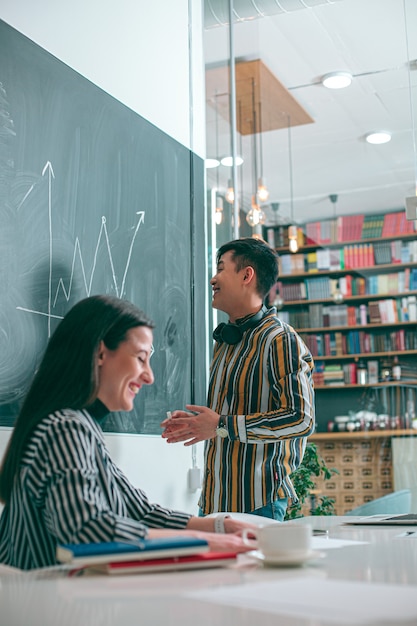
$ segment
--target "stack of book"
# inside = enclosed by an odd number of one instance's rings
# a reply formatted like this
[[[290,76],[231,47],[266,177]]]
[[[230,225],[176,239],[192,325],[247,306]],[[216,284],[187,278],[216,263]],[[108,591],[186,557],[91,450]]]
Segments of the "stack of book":
[[[92,572],[108,574],[132,574],[185,569],[193,569],[224,566],[236,561],[236,554],[227,552],[209,552],[209,545],[205,540],[189,537],[177,537],[151,539],[145,539],[135,544],[122,542],[104,542],[81,544],[68,544],[58,545],[56,553],[58,561],[67,565],[72,570],[84,569]]]
[[[338,385],[343,385],[344,381],[344,374],[342,366],[339,364],[330,364],[325,366],[323,374],[324,384],[329,386]]]

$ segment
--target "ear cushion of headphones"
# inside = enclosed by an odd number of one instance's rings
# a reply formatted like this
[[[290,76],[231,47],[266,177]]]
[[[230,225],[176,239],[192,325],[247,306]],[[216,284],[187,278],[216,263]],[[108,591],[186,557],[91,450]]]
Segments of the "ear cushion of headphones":
[[[256,326],[260,320],[264,317],[267,311],[267,307],[263,306],[258,313],[243,324],[239,325],[231,323],[220,323],[213,332],[213,338],[218,342],[223,342],[232,345],[239,343],[243,336],[243,333],[248,329]]]
[[[237,326],[236,324],[228,323],[222,323],[213,331],[213,337],[216,341],[220,342],[224,342],[230,345],[234,345],[238,343],[242,338],[245,328]]]

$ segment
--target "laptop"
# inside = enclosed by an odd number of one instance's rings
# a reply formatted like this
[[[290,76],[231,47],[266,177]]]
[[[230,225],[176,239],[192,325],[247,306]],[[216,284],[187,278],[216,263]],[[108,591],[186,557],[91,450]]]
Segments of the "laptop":
[[[350,521],[345,521],[344,524],[355,525],[417,525],[417,513],[411,513],[407,514],[394,515],[382,514],[359,517]]]

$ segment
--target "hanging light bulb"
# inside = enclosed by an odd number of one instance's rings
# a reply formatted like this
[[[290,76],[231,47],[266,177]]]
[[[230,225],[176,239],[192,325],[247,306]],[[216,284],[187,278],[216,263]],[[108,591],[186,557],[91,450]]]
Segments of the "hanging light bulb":
[[[268,200],[269,196],[269,191],[266,186],[265,178],[261,176],[258,180],[257,195],[260,202],[265,202]]]
[[[252,205],[246,216],[246,220],[251,227],[255,227],[255,226],[264,224],[266,220],[266,217],[264,213],[256,202],[255,197],[256,196],[252,196]]]
[[[335,288],[332,294],[332,298],[335,304],[342,304],[344,301],[344,296],[340,288],[340,285],[338,280],[335,287]]]
[[[234,201],[234,192],[233,183],[231,179],[229,179],[228,182],[228,187],[226,191],[225,197],[228,203],[232,204]]]
[[[297,226],[293,225],[292,225],[288,227],[288,231],[289,247],[290,252],[295,253],[298,251],[298,231]]]
[[[215,211],[214,218],[216,225],[220,225],[222,223],[223,217],[223,198],[220,196],[216,194],[216,206]]]

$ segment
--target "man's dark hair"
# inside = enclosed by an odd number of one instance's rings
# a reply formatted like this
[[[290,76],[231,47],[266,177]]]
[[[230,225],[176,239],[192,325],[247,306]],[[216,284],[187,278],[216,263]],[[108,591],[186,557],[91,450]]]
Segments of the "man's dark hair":
[[[278,257],[276,253],[268,244],[261,240],[252,237],[248,237],[230,241],[219,248],[217,252],[217,263],[226,252],[232,251],[232,258],[236,265],[236,272],[250,265],[254,270],[256,274],[256,279],[257,291],[263,299],[277,281],[278,277]]]

